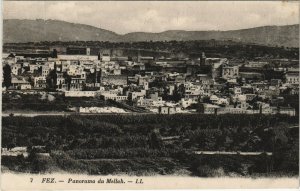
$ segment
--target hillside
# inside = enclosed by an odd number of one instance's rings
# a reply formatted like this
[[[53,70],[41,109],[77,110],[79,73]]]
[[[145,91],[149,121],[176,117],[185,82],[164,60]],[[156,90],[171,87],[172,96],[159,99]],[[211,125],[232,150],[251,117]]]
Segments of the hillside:
[[[226,31],[167,31],[160,33],[141,33],[143,32],[135,33],[130,33],[123,36],[123,41],[144,41],[149,40],[158,41],[181,40],[185,41],[188,40],[208,40],[212,39],[219,40],[231,40],[244,42],[261,44],[265,45],[276,46],[299,47],[299,25],[289,25],[285,26],[267,26],[247,29]]]
[[[10,19],[3,22],[4,29],[3,33],[4,37],[4,43],[15,42],[27,42],[50,41],[109,41],[116,42],[151,41],[165,41],[176,40],[180,41],[195,40],[208,40],[212,39],[221,40],[231,40],[243,42],[274,46],[278,46],[299,47],[299,25],[273,26],[266,26],[246,29],[226,31],[190,31],[178,30],[166,31],[159,33],[135,32],[122,35],[106,30],[88,25],[69,23],[69,22],[53,20],[24,20]]]
[[[106,30],[87,25],[70,23],[69,22],[53,20],[40,20],[42,19],[34,20],[21,20],[14,19],[10,20],[3,20],[3,29],[4,42],[28,42],[51,41],[112,41],[116,41],[119,37],[119,35],[113,32]]]

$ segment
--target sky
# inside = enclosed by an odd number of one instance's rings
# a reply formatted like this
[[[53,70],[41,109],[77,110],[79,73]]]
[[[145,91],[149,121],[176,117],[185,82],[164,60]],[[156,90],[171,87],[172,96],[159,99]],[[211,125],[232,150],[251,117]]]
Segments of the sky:
[[[113,31],[120,34],[132,32],[160,32],[168,30],[231,30],[248,28],[269,25],[282,25],[295,24],[299,23],[299,2],[275,1],[205,1],[147,1],[87,1],[3,1],[3,19],[51,19],[68,21],[68,22],[85,24]]]

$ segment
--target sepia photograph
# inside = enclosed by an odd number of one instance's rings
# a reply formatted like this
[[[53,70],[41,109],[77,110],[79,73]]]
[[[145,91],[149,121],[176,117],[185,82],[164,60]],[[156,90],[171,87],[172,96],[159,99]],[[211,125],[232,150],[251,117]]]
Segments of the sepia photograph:
[[[299,1],[6,1],[2,3],[2,85],[1,100],[2,104],[1,131],[1,189],[7,190],[58,189],[189,189],[212,188],[299,188]]]

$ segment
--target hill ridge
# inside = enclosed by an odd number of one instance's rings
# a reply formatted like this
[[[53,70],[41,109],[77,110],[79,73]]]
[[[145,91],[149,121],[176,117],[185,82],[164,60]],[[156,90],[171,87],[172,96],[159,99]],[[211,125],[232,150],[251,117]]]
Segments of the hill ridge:
[[[230,30],[209,30],[203,31],[191,30],[193,31],[185,30],[168,30],[154,33],[148,32],[132,32],[124,34],[119,34],[115,32],[108,30],[85,24],[75,23],[65,21],[50,19],[45,20],[41,19],[32,20],[28,19],[3,19],[3,42],[6,43],[33,42],[46,41],[101,41],[124,42],[149,41],[168,41],[175,40],[179,41],[198,40],[209,40],[213,39],[218,40],[226,40],[230,39],[236,41],[247,43],[253,43],[271,46],[276,46],[299,47],[299,24],[285,25],[281,26],[275,25],[271,25],[248,28],[244,29]]]

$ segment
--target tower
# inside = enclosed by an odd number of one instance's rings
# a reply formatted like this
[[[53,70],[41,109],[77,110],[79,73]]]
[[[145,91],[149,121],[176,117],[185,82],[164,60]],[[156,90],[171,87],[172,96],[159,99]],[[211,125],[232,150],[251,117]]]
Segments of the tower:
[[[204,52],[202,52],[200,59],[200,65],[203,65],[201,66],[205,65],[205,63],[206,57]]]
[[[138,51],[137,62],[140,62],[141,61],[141,57],[140,50],[139,48]]]
[[[57,58],[57,50],[55,49],[53,49],[52,56],[52,58]]]
[[[98,55],[98,60],[101,60],[101,54],[99,50]]]
[[[86,55],[90,55],[90,48],[86,48]]]

